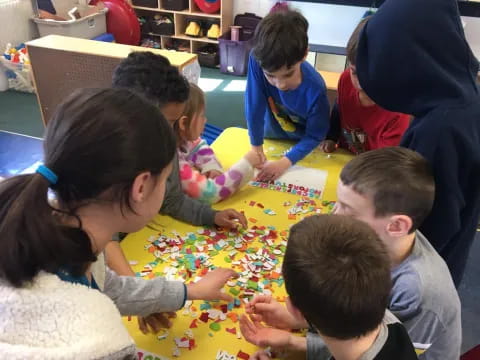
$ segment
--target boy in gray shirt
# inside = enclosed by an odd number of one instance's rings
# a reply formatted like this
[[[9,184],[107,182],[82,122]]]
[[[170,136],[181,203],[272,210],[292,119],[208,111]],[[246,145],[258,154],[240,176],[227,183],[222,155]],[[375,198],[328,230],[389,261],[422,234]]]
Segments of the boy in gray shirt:
[[[434,197],[434,182],[427,163],[418,153],[399,147],[392,147],[370,151],[357,156],[345,166],[341,173],[337,191],[338,199],[334,213],[348,215],[369,224],[376,232],[387,247],[391,262],[392,291],[389,298],[388,309],[403,322],[421,360],[458,360],[460,355],[461,339],[461,308],[459,298],[446,264],[421,233],[417,229],[428,214],[432,206]],[[251,312],[275,326],[280,318],[289,320],[280,324],[284,328],[298,328],[305,324],[292,321],[285,312],[281,313],[277,304],[260,299],[252,301],[252,308]],[[314,358],[324,345],[319,337],[314,334],[309,333],[306,340],[296,348],[307,351],[307,358]],[[274,313],[282,315],[269,316]]]
[[[332,215],[311,216],[292,227],[289,238],[282,269],[288,295],[287,306],[292,318],[302,321],[308,320],[311,329],[326,345],[324,351],[316,353],[315,359],[320,360],[332,359],[355,360],[415,360],[417,356],[407,332],[403,326],[386,308],[391,289],[390,266],[389,255],[384,244],[370,227],[361,221],[346,216]],[[255,320],[251,323],[244,314],[240,322],[241,331],[247,340],[259,345],[267,338],[276,338],[275,333],[284,331],[265,327]],[[268,358],[264,351],[254,355],[251,360]],[[302,337],[292,336],[291,344]]]

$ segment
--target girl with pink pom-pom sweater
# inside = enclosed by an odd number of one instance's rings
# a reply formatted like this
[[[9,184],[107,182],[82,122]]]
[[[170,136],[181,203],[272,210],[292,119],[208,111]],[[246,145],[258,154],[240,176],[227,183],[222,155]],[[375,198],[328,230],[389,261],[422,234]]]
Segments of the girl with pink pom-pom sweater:
[[[176,122],[175,127],[179,144],[178,152],[179,158],[180,176],[183,190],[188,196],[210,203],[215,203],[228,197],[252,179],[255,166],[260,165],[261,161],[256,152],[249,152],[228,170],[224,171],[213,151],[204,140],[199,137],[203,131],[206,122],[205,111],[205,99],[202,90],[194,84],[190,84],[190,93],[185,110],[184,115]]]

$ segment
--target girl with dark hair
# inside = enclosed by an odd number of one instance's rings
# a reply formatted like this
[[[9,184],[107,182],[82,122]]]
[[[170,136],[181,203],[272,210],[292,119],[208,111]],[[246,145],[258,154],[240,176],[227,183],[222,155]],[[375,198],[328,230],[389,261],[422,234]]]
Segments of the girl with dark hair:
[[[119,277],[105,266],[102,252],[114,233],[137,231],[146,225],[158,212],[163,200],[166,180],[171,170],[171,164],[175,151],[175,138],[170,126],[156,107],[126,89],[85,89],[76,91],[60,105],[47,127],[44,145],[44,164],[33,174],[16,176],[0,183],[0,351],[2,358],[16,359],[25,358],[59,359],[64,358],[93,359],[134,359],[136,355],[134,344],[121,322],[120,315],[146,315],[156,312],[175,311],[182,307],[187,299],[232,300],[220,291],[226,281],[235,274],[232,270],[218,269],[209,273],[197,283],[185,285],[181,282],[158,278],[147,280],[131,277]],[[47,194],[49,187],[55,193],[58,203],[54,208],[48,201]]]

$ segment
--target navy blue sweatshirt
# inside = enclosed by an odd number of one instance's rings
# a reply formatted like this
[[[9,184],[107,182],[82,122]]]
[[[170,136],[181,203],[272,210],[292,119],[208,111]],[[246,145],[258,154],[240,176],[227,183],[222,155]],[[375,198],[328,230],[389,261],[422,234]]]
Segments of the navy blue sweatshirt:
[[[479,65],[466,41],[459,14],[456,0],[387,0],[368,22],[361,33],[356,62],[358,77],[363,90],[380,106],[389,110],[413,115],[414,119],[402,140],[401,145],[417,151],[428,160],[433,170],[436,184],[435,202],[431,213],[420,229],[446,261],[456,285],[460,284],[470,247],[474,238],[480,214],[480,96],[476,81]]]

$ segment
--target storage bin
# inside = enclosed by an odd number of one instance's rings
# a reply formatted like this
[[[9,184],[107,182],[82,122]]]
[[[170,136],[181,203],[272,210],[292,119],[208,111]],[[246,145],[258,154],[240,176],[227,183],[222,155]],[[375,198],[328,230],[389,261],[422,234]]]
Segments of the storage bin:
[[[236,16],[235,18],[234,25],[242,27],[240,34],[240,41],[231,41],[231,32],[230,30],[224,34],[219,38],[220,64],[220,71],[223,73],[241,76],[247,73],[249,54],[252,48],[252,40],[256,27],[262,18],[250,13],[244,13],[246,14]]]
[[[161,0],[163,5],[163,8],[167,10],[177,11],[181,11],[185,10],[189,8],[189,4],[188,0]]]
[[[106,25],[106,14],[109,10],[106,8],[98,10],[100,12],[89,15],[76,20],[59,21],[35,18],[33,19],[37,26],[41,37],[53,34],[87,39],[91,39],[107,32]]]
[[[159,8],[159,4],[158,0],[132,0],[132,5],[136,6],[154,8]]]
[[[4,70],[8,81],[8,87],[13,90],[32,93],[35,91],[33,80],[31,72],[31,66],[27,64],[16,63],[9,61],[2,57],[0,57],[0,62],[4,69],[3,69],[1,65],[0,70]]]
[[[163,35],[174,35],[175,31],[174,23],[172,18],[167,16],[161,15],[156,15],[155,17],[150,19],[150,32],[154,34]],[[169,22],[165,22],[165,20],[169,20]]]
[[[198,48],[196,52],[198,56],[198,60],[201,66],[209,67],[212,68],[216,68],[219,64],[220,58],[219,60],[219,56],[218,47],[217,46],[213,44],[209,44],[200,48]]]

